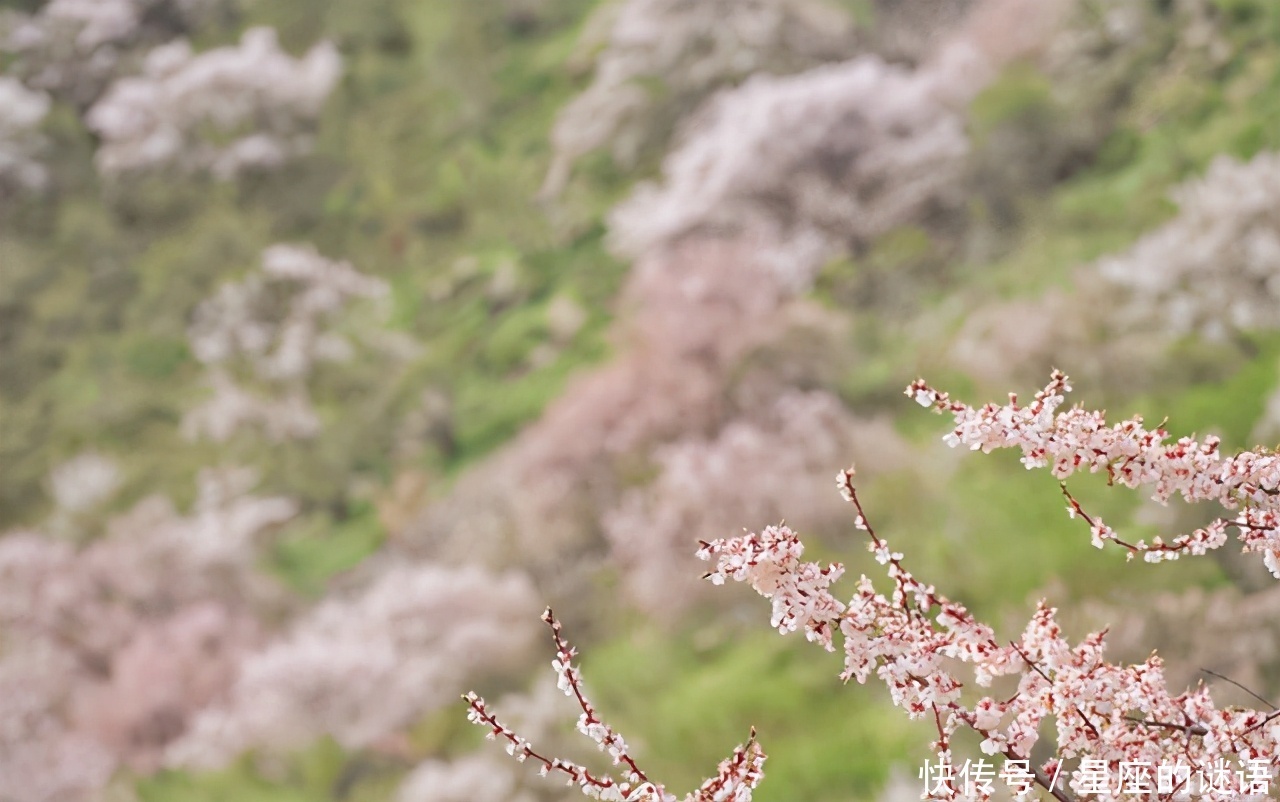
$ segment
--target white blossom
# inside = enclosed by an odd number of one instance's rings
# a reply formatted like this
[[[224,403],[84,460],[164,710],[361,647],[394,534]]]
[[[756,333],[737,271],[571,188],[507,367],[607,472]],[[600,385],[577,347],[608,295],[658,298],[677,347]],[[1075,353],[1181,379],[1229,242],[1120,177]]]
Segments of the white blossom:
[[[11,184],[19,188],[38,189],[47,182],[47,170],[39,159],[46,141],[38,130],[52,103],[47,93],[28,89],[16,78],[0,76],[0,133],[0,186]]]
[[[0,49],[15,56],[14,72],[30,86],[69,100],[81,110],[95,102],[113,79],[130,70],[147,48],[169,40],[176,34],[201,22],[213,11],[224,4],[226,0],[49,0],[33,15],[18,15],[6,30],[0,30]]]
[[[196,358],[209,367],[207,377],[214,394],[185,415],[182,428],[188,437],[226,441],[243,427],[256,427],[274,441],[313,437],[320,431],[320,420],[311,403],[306,381],[317,362],[341,362],[350,359],[356,348],[336,327],[352,300],[384,300],[390,293],[384,281],[359,273],[349,263],[327,260],[311,246],[277,244],[264,250],[261,269],[240,281],[223,285],[216,294],[197,307],[187,334]],[[384,343],[375,339],[373,344],[399,358],[411,357],[415,351],[398,342]],[[237,366],[255,375],[262,390],[250,389],[232,374]]]
[[[666,121],[689,110],[714,91],[756,73],[785,73],[843,56],[852,48],[852,21],[836,9],[814,0],[616,0],[603,6],[588,22],[580,48],[592,53],[595,69],[592,84],[560,112],[551,135],[555,154],[541,193],[544,197],[555,196],[563,189],[575,160],[597,148],[610,147],[616,160],[628,165],[640,148],[661,134]],[[650,85],[661,84],[660,92]]]
[[[49,483],[52,494],[59,507],[68,512],[75,513],[87,510],[108,499],[118,488],[122,480],[119,468],[115,461],[95,452],[85,452],[59,465],[50,473]]]
[[[520,662],[531,642],[529,627],[523,624],[535,603],[532,587],[523,575],[513,572],[497,576],[476,567],[456,568],[424,564],[395,566],[377,578],[369,588],[351,598],[330,598],[297,623],[288,635],[245,659],[226,704],[201,711],[189,732],[169,750],[169,761],[176,765],[209,767],[223,765],[250,748],[286,749],[301,746],[326,732],[348,748],[361,748],[408,725],[455,698],[466,678],[478,672],[495,672]]]
[[[244,33],[239,47],[223,47],[196,54],[186,40],[176,40],[149,52],[141,75],[119,79],[86,115],[87,125],[103,139],[96,158],[100,171],[107,175],[169,167],[191,171],[206,170],[226,180],[246,171],[273,168],[310,151],[314,125],[341,72],[341,59],[333,44],[320,42],[298,61],[280,49],[274,29],[254,28]],[[209,129],[217,132],[216,139],[206,135]]]
[[[758,227],[774,244],[768,255],[786,284],[803,289],[827,257],[852,243],[864,243],[952,198],[968,147],[962,117],[936,99],[932,79],[868,56],[789,77],[755,76],[738,88],[714,97],[688,126],[689,136],[665,159],[663,184],[644,184],[610,216],[613,246],[626,255],[636,255],[698,229],[713,231]]]
[[[241,428],[253,428],[262,432],[268,440],[276,442],[314,437],[321,431],[321,423],[308,397],[302,392],[296,389],[269,397],[246,390],[225,372],[216,369],[209,372],[208,381],[213,395],[191,409],[182,417],[182,431],[190,440],[206,438],[218,442],[226,442]]]
[[[1240,330],[1280,328],[1280,223],[1273,212],[1280,202],[1280,153],[1262,152],[1245,164],[1225,156],[1218,157],[1202,177],[1186,182],[1170,193],[1180,213],[1172,220],[1140,239],[1128,252],[1098,261],[1098,274],[1127,293],[1127,301],[1118,314],[1129,328],[1159,328],[1176,335],[1195,332],[1218,340]]]

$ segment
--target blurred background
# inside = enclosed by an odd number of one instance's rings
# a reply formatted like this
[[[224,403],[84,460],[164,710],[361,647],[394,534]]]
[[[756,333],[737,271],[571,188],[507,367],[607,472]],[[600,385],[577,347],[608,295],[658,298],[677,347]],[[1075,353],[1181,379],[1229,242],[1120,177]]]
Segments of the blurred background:
[[[787,519],[818,556],[876,575],[832,479],[856,460],[869,515],[916,573],[1014,637],[1041,596],[1060,606],[1072,638],[1109,624],[1112,658],[1138,660],[1159,646],[1175,685],[1213,681],[1219,704],[1256,703],[1209,668],[1265,696],[1280,689],[1280,591],[1258,560],[1228,553],[1151,567],[1091,547],[1048,473],[1024,471],[1014,454],[952,454],[940,441],[949,426],[901,394],[917,375],[974,403],[1034,393],[1055,366],[1072,375],[1078,401],[1243,446],[1280,440],[1280,6],[1258,0],[4,0],[0,15],[0,801],[559,802],[576,794],[511,760],[466,720],[459,694],[473,688],[545,752],[605,766],[572,727],[579,711],[555,687],[541,609],[552,603],[581,651],[588,690],[649,772],[683,795],[756,726],[770,757],[760,802],[916,799],[931,729],[892,710],[881,687],[841,686],[839,658],[768,628],[769,606],[743,587],[710,588],[695,544]],[[1215,511],[1161,506],[1083,477],[1072,492],[1132,539],[1198,527]]]

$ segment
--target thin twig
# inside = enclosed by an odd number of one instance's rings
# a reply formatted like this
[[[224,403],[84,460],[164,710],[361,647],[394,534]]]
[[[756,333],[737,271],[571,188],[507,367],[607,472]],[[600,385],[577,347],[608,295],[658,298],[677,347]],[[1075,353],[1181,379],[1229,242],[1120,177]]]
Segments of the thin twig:
[[[1247,687],[1237,681],[1210,669],[1201,667],[1200,671],[1223,680],[1239,688],[1263,703],[1273,710],[1276,710],[1276,705],[1261,696]]]
[[[564,663],[563,672],[568,679],[573,695],[586,716],[584,724],[599,724],[604,728],[605,734],[600,742],[613,748],[618,742],[617,737],[612,728],[603,722],[587,698],[579,683],[575,670],[570,663],[575,653],[569,644],[562,638],[560,621],[555,617],[551,608],[547,606],[541,619],[551,628],[559,659]],[[617,759],[626,764],[635,777],[642,783],[650,782],[647,776],[637,765],[632,757],[625,750],[618,750]]]

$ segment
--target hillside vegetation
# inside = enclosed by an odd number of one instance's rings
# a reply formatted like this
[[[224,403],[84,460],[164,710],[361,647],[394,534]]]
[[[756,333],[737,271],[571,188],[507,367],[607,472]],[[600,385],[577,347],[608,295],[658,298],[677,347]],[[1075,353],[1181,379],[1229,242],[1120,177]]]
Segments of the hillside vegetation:
[[[876,526],[913,545],[913,570],[973,609],[1017,629],[1038,596],[1082,611],[1075,627],[1116,621],[1116,652],[1138,658],[1160,645],[1178,670],[1214,657],[1204,638],[1243,643],[1251,629],[1206,624],[1203,640],[1138,609],[1157,591],[1250,606],[1257,626],[1274,629],[1280,597],[1258,561],[1208,557],[1136,572],[1065,516],[1058,484],[1009,458],[951,454],[939,441],[948,426],[901,395],[918,374],[973,402],[1035,392],[1055,366],[1070,374],[1083,402],[1160,420],[1175,434],[1218,432],[1231,449],[1280,440],[1280,6],[1260,0],[973,0],[939,11],[913,0],[109,0],[0,1],[0,556],[0,802],[441,801],[570,799],[472,732],[457,694],[474,687],[514,708],[531,736],[574,754],[571,705],[545,685],[549,648],[536,617],[551,602],[573,631],[596,702],[671,787],[694,787],[754,724],[770,756],[760,802],[876,800],[894,767],[914,778],[930,729],[907,724],[870,688],[839,685],[839,666],[770,633],[757,599],[704,586],[696,541],[787,520],[856,572],[867,558],[831,479],[857,459]],[[1074,495],[1136,538],[1203,525],[1195,510],[1165,510],[1086,479]],[[1220,670],[1277,690],[1280,656],[1259,648]]]

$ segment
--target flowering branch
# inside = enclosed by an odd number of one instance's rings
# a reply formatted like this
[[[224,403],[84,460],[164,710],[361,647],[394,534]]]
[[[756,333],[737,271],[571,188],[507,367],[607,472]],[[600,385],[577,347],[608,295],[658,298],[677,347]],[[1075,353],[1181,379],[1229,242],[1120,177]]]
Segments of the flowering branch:
[[[716,564],[706,577],[718,585],[729,579],[746,582],[773,603],[772,624],[783,633],[803,629],[808,639],[834,651],[834,632],[841,635],[846,665],[840,677],[865,683],[873,672],[888,687],[892,700],[912,718],[932,717],[939,733],[933,747],[941,766],[950,767],[952,736],[963,726],[982,736],[981,752],[1007,758],[999,777],[1022,799],[1038,785],[1060,802],[1070,802],[1080,795],[1102,794],[1113,800],[1164,799],[1244,800],[1267,798],[1268,783],[1280,767],[1280,713],[1215,707],[1203,683],[1175,697],[1166,689],[1161,659],[1154,654],[1141,664],[1120,667],[1103,660],[1105,632],[1093,633],[1074,647],[1065,639],[1052,609],[1042,601],[1020,639],[1001,647],[991,628],[905,570],[902,557],[868,524],[849,469],[838,474],[838,489],[857,511],[855,526],[869,535],[868,546],[895,585],[889,599],[879,594],[864,574],[848,604],[837,600],[828,589],[844,567],[801,562],[803,543],[785,524],[701,545],[699,556]],[[949,771],[926,777],[926,796],[932,799],[989,800],[995,786],[980,773],[959,779]],[[987,696],[968,703],[962,699],[964,684],[952,671],[955,659],[970,666],[976,686],[989,687],[997,676],[1017,676],[1017,692],[1004,702]],[[1044,723],[1051,721],[1057,732],[1053,758],[1035,768],[1029,759]],[[1062,376],[1023,413],[1030,420],[1051,415],[1066,379]],[[1068,760],[1078,760],[1075,770],[1063,769]],[[1006,414],[1007,427],[1020,417]]]
[[[664,786],[653,782],[630,755],[622,737],[600,718],[584,692],[580,670],[571,663],[577,652],[562,637],[561,624],[548,607],[541,618],[551,628],[558,655],[552,664],[558,675],[558,688],[577,702],[582,711],[577,728],[610,754],[614,764],[623,766],[624,780],[620,782],[607,775],[594,775],[587,769],[569,761],[547,757],[535,751],[529,742],[501,722],[489,712],[483,699],[472,692],[463,696],[469,707],[468,720],[491,730],[486,737],[492,739],[501,738],[507,742],[507,752],[521,762],[531,759],[541,764],[540,773],[544,777],[554,772],[565,775],[570,786],[577,784],[585,795],[609,802],[675,802],[676,797],[666,792]],[[720,764],[716,775],[704,782],[698,790],[686,796],[684,802],[750,802],[752,793],[763,777],[762,768],[766,755],[756,741],[753,727],[748,742],[735,748],[734,753]]]
[[[930,717],[936,728],[937,771],[926,769],[924,799],[987,801],[994,795],[994,768],[983,759],[957,776],[951,769],[953,736],[963,727],[981,736],[981,753],[1006,759],[998,776],[1020,800],[1040,788],[1059,802],[1097,796],[1116,802],[1140,800],[1238,802],[1267,799],[1270,781],[1280,772],[1280,710],[1217,709],[1203,683],[1176,696],[1167,689],[1161,659],[1153,653],[1144,663],[1122,666],[1104,660],[1105,629],[1074,645],[1065,638],[1053,610],[1042,599],[1020,638],[1001,646],[992,628],[909,572],[898,552],[868,522],[849,468],[837,476],[838,489],[856,512],[854,526],[868,535],[868,546],[894,586],[886,598],[864,574],[848,603],[835,598],[830,587],[844,575],[843,565],[804,562],[802,539],[784,524],[700,544],[699,557],[715,564],[704,577],[719,585],[731,579],[749,584],[772,603],[771,625],[784,634],[802,629],[808,640],[845,654],[841,678],[865,684],[873,674],[887,686],[893,703],[914,719]],[[1071,510],[1089,523],[1097,546],[1110,540],[1153,561],[1218,546],[1229,524],[1241,529],[1247,550],[1264,550],[1274,571],[1280,470],[1272,456],[1245,451],[1230,460],[1220,457],[1216,438],[1165,445],[1164,430],[1145,431],[1137,418],[1106,428],[1102,414],[1075,409],[1054,416],[1069,388],[1064,375],[1057,373],[1029,407],[989,405],[976,411],[916,381],[907,391],[923,404],[956,414],[957,426],[946,440],[982,449],[1021,446],[1027,467],[1052,466],[1060,481],[1086,465],[1129,487],[1152,483],[1161,502],[1179,493],[1190,501],[1213,500],[1241,512],[1236,522],[1222,522],[1168,543],[1125,543],[1097,518],[1089,516],[1063,486]],[[468,693],[469,718],[506,740],[509,754],[541,762],[543,775],[558,771],[590,797],[621,802],[672,802],[676,799],[639,769],[621,737],[603,722],[587,698],[559,623],[549,610],[543,615],[554,636],[559,687],[583,710],[577,727],[624,768],[621,782],[565,761],[544,757],[488,712],[481,698]],[[761,779],[764,755],[752,735],[687,802],[748,802]],[[1016,681],[1016,691],[1005,700],[965,692],[958,664],[967,664],[974,686],[987,689],[1000,676]],[[1053,732],[1052,758],[1034,766],[1030,758],[1046,727]]]
[[[598,743],[602,751],[607,750],[615,764],[625,763],[630,777],[637,783],[649,783],[648,778],[628,753],[625,741],[597,716],[593,707],[583,692],[580,673],[571,662],[576,653],[561,637],[561,623],[553,617],[551,609],[547,608],[541,618],[551,627],[557,650],[557,659],[552,663],[559,676],[558,687],[567,694],[574,697],[583,711],[578,724],[578,729]]]
[[[1229,458],[1221,454],[1219,437],[1209,436],[1200,441],[1186,436],[1168,444],[1168,432],[1161,427],[1147,431],[1139,415],[1108,427],[1104,413],[1076,407],[1055,415],[1071,388],[1065,375],[1055,370],[1050,381],[1029,406],[1021,408],[1014,393],[1005,405],[989,403],[979,409],[955,400],[918,379],[905,392],[923,406],[954,415],[955,427],[943,440],[952,446],[964,445],[988,453],[997,448],[1020,448],[1027,469],[1046,467],[1061,481],[1086,468],[1092,473],[1106,472],[1109,484],[1119,484],[1134,489],[1147,485],[1153,486],[1153,499],[1163,504],[1179,493],[1188,502],[1215,501],[1227,510],[1239,510],[1234,518],[1220,518],[1207,526],[1168,540],[1156,536],[1151,544],[1123,542],[1100,518],[1088,516],[1063,485],[1071,518],[1080,515],[1090,526],[1093,545],[1101,549],[1108,540],[1128,550],[1130,558],[1140,552],[1148,563],[1176,559],[1183,554],[1201,555],[1226,543],[1228,527],[1237,528],[1244,552],[1261,552],[1267,568],[1280,579],[1280,457],[1265,450],[1243,451]]]

